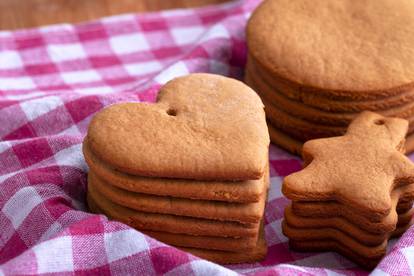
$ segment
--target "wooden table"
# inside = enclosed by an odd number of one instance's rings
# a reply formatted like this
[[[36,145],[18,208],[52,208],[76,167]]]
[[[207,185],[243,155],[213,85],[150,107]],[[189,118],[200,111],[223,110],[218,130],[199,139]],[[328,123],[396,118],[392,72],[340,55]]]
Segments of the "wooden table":
[[[43,25],[66,22],[77,22],[94,19],[105,16],[123,13],[133,12],[152,11],[164,9],[192,7],[221,3],[229,0],[0,0],[0,30],[33,27]]]

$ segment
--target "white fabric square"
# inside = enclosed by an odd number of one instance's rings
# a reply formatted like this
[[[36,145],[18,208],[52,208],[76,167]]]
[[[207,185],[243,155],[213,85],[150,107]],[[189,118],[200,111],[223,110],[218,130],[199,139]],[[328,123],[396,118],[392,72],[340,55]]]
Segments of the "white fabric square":
[[[191,266],[194,273],[194,275],[238,275],[237,273],[231,270],[208,261],[204,260],[195,260],[191,262]]]
[[[47,50],[50,57],[54,62],[58,62],[70,60],[83,59],[87,56],[83,48],[80,44],[66,44],[68,45],[62,44],[54,44],[56,45],[51,45],[47,46]]]
[[[21,68],[23,65],[22,61],[19,54],[18,53],[14,51],[10,51],[6,50],[7,51],[0,51],[0,70],[3,69],[8,69]]]
[[[36,87],[31,78],[27,77],[16,77],[10,78],[6,77],[2,78],[0,76],[0,90],[12,90],[29,89],[33,89]]]
[[[224,38],[229,38],[230,36],[227,30],[224,26],[220,25],[217,25],[213,27],[204,35],[203,36],[200,41],[203,42],[207,41],[211,39]]]
[[[13,225],[16,230],[20,226],[25,218],[29,215],[33,208],[37,206],[38,204],[42,203],[42,199],[37,192],[33,187],[25,187],[16,192],[7,202],[4,206],[2,211],[9,219]]]
[[[107,94],[112,93],[114,92],[112,88],[108,86],[96,86],[98,87],[80,88],[75,89],[75,92],[85,95],[96,94]]]
[[[75,136],[78,135],[82,135],[82,132],[81,132],[76,124],[75,124],[70,127],[60,132],[59,134],[64,135],[71,135]]]
[[[375,269],[368,275],[373,276],[389,276],[391,275],[383,271],[379,268],[377,268]],[[330,276],[329,273],[328,276]]]
[[[409,266],[412,274],[414,274],[414,246],[409,247],[403,248],[402,247],[401,251],[404,255]]]
[[[191,44],[199,40],[200,36],[206,31],[206,29],[202,27],[193,26],[193,27],[178,28],[174,28],[170,31],[173,37],[175,42],[179,45]]]
[[[116,232],[105,233],[104,238],[105,247],[107,255],[108,261],[111,262],[124,258],[143,251],[148,249],[149,247],[146,240],[145,241],[144,235],[134,230],[130,229]]]
[[[59,166],[70,166],[78,168],[85,171],[87,167],[82,154],[81,144],[77,144],[70,147],[64,149],[58,152],[54,155],[54,159]]]
[[[37,271],[39,274],[46,273],[73,271],[72,238],[69,236],[65,236],[43,242],[32,248],[36,256],[37,264]]]
[[[280,177],[270,177],[270,181],[271,183],[268,195],[268,202],[274,199],[279,198],[283,196],[281,192],[282,178]]]
[[[64,80],[67,84],[84,83],[90,82],[97,81],[101,80],[100,76],[94,71],[92,70],[87,70],[83,71],[63,72],[61,75]]]
[[[145,62],[132,64],[128,64],[124,66],[126,70],[129,74],[133,76],[137,76],[154,72],[158,71],[162,69],[162,67],[160,63],[156,61],[151,61],[149,62]]]
[[[44,97],[26,101],[21,103],[20,106],[25,113],[28,119],[32,120],[42,115],[47,113],[52,110],[64,104],[60,98],[56,96],[50,96],[48,97]]]
[[[155,77],[155,81],[160,84],[164,84],[174,78],[186,75],[190,72],[189,71],[185,63],[181,61],[176,63],[165,69],[159,74]]]
[[[0,144],[0,153],[1,153],[7,150],[11,147],[11,143],[7,141],[1,141]]]
[[[118,54],[125,54],[142,51],[148,50],[151,48],[150,47],[144,35],[142,34],[128,34],[130,35],[125,35],[115,36],[110,38],[110,44],[114,52]]]

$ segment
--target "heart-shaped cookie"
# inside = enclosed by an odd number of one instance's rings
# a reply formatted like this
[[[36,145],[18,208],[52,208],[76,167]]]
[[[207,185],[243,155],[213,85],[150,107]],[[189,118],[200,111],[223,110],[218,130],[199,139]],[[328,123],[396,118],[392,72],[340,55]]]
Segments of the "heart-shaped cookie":
[[[262,102],[255,92],[240,81],[212,74],[192,74],[187,76],[174,79],[162,87],[155,104],[143,103],[125,103],[113,105],[104,109],[94,116],[89,126],[87,138],[88,144],[97,157],[122,172],[144,176],[215,180],[236,180],[259,179],[265,171],[268,155],[269,136]]]

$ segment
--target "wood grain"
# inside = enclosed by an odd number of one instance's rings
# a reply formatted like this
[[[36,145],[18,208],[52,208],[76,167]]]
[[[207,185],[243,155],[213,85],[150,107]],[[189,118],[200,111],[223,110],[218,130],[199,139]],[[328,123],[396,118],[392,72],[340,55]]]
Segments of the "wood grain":
[[[105,16],[123,13],[149,11],[153,11],[165,9],[195,7],[226,2],[229,0],[0,0],[0,30],[34,27],[37,26],[67,22],[74,23],[94,19]]]

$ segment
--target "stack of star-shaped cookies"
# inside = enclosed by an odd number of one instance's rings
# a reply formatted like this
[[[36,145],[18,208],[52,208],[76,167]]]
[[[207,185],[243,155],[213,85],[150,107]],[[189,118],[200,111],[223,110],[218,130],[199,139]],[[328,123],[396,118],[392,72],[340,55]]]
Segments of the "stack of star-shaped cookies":
[[[127,224],[161,241],[178,247],[206,259],[221,263],[255,262],[266,255],[266,246],[261,225],[269,182],[268,163],[268,149],[269,141],[263,108],[260,98],[249,88],[239,81],[210,74],[195,74],[169,81],[160,91],[157,104],[129,103],[113,105],[99,112],[92,120],[83,144],[83,152],[90,169],[88,176],[88,202],[90,209]]]
[[[300,154],[303,143],[311,139],[343,135],[349,123],[362,111],[368,110],[377,112],[383,115],[404,118],[410,123],[406,144],[407,153],[414,151],[414,52],[412,48],[414,41],[414,1],[400,0],[363,0],[359,1],[341,0],[334,1],[318,0],[265,0],[254,12],[248,24],[247,31],[248,56],[245,80],[263,99],[269,124],[270,135],[272,142],[292,152]]]
[[[414,186],[414,165],[404,154],[404,138],[407,131],[408,121],[401,119],[384,117],[371,112],[364,112],[351,123],[346,134],[343,136],[306,141],[303,149],[304,169],[285,178],[283,184],[283,192],[292,202],[285,210],[283,232],[289,239],[291,248],[301,250],[333,250],[339,252],[365,267],[373,268],[385,254],[388,240],[403,233],[411,224],[413,214]]]

